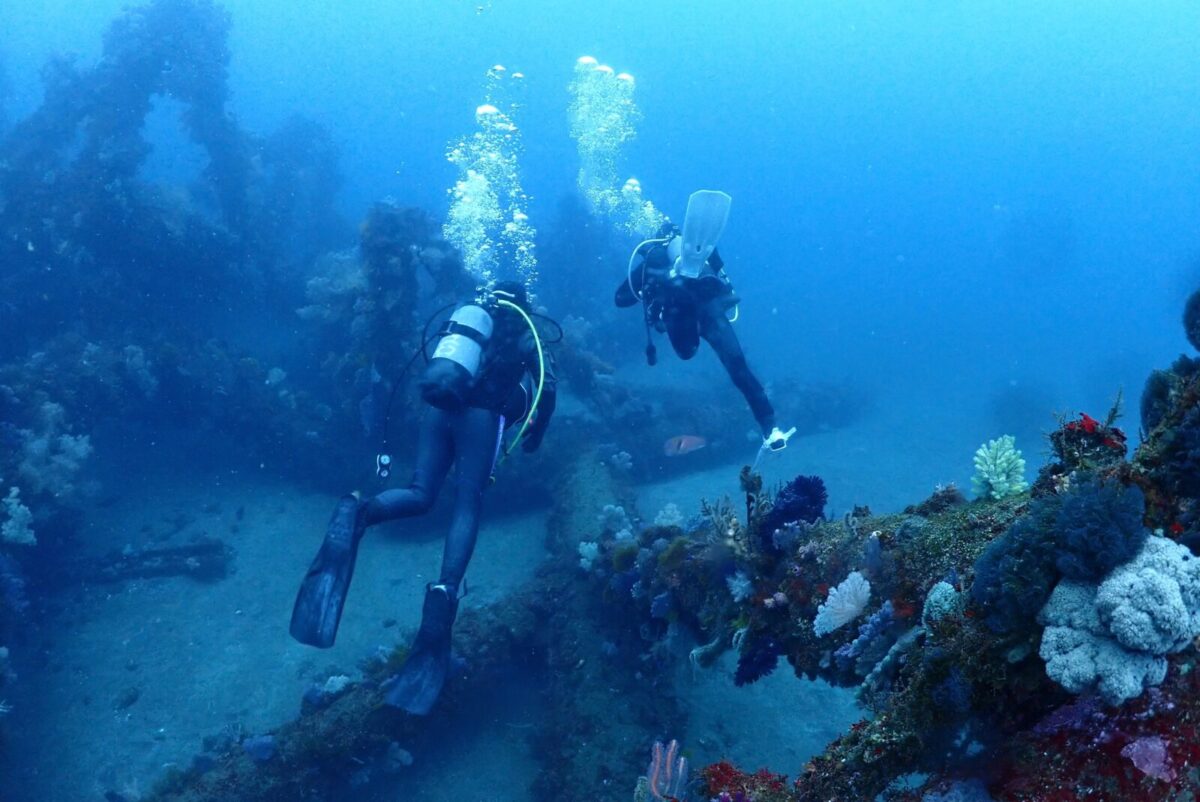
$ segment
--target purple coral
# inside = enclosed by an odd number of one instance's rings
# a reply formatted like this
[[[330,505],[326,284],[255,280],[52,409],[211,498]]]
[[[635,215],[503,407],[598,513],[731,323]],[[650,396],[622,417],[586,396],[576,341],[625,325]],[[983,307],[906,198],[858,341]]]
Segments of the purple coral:
[[[1121,751],[1121,755],[1131,760],[1135,767],[1145,775],[1166,782],[1172,782],[1176,776],[1176,772],[1169,764],[1166,741],[1158,736],[1145,736],[1129,743]]]
[[[860,676],[865,676],[877,661],[884,656],[895,639],[894,627],[895,619],[893,606],[890,600],[885,603],[859,627],[859,634],[855,639],[839,647],[833,654],[834,660],[840,671],[847,673],[854,671]]]

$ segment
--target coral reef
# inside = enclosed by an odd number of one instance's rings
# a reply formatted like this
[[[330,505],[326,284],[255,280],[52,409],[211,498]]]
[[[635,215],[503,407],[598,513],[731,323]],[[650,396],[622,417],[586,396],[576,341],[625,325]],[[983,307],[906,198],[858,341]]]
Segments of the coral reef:
[[[974,462],[976,472],[972,479],[973,489],[978,496],[986,496],[996,500],[1023,492],[1027,487],[1024,477],[1025,463],[1020,451],[1015,448],[1015,439],[1010,435],[1006,435],[980,446],[974,455]]]

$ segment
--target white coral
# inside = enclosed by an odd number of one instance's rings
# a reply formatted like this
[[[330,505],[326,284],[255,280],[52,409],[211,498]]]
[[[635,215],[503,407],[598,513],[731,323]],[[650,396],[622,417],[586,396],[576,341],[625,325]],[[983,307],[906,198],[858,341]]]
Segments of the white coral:
[[[976,472],[972,480],[974,492],[979,496],[998,500],[1024,491],[1028,486],[1024,479],[1024,474],[1026,465],[1021,452],[1015,448],[1015,437],[1006,434],[979,447],[974,456]]]
[[[726,578],[727,586],[732,597],[735,602],[740,603],[751,596],[753,592],[753,583],[744,571],[739,571]]]
[[[845,625],[860,616],[870,601],[870,583],[860,572],[854,571],[849,574],[845,580],[830,591],[827,599],[819,608],[813,623],[815,633],[820,637]]]
[[[599,558],[599,543],[591,541],[583,541],[578,544],[577,550],[580,557],[580,566],[582,570],[590,572],[594,563]]]
[[[1165,655],[1186,649],[1200,633],[1200,563],[1186,547],[1162,537],[1151,536],[1134,559],[1111,572],[1099,585],[1061,580],[1038,616],[1045,628],[1040,648],[1048,676],[1075,694],[1095,687],[1110,705],[1139,696],[1145,688],[1161,684],[1168,670]]]
[[[92,450],[88,435],[71,435],[63,433],[65,426],[65,411],[61,405],[46,401],[41,407],[39,431],[22,430],[24,441],[22,448],[22,458],[18,471],[33,493],[49,492],[58,497],[70,496],[74,491],[73,479]]]
[[[20,490],[15,486],[10,488],[8,496],[2,500],[7,519],[0,528],[0,542],[22,545],[36,545],[36,538],[31,527],[33,519],[31,511],[20,500]]]
[[[683,523],[683,515],[676,503],[670,502],[665,505],[656,515],[654,522],[656,526],[662,526],[666,527],[675,526],[681,526]]]

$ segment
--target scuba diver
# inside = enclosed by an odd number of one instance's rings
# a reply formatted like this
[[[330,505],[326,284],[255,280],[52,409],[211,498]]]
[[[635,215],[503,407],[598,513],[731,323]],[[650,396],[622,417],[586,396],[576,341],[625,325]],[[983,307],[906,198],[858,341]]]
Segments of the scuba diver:
[[[289,631],[299,642],[325,649],[333,644],[353,571],[358,547],[367,526],[428,512],[453,464],[455,471],[455,501],[438,581],[426,588],[420,627],[405,664],[387,689],[387,702],[417,715],[425,715],[437,700],[449,670],[451,633],[460,597],[459,589],[476,543],[483,493],[498,463],[519,443],[526,453],[538,449],[556,405],[556,382],[522,284],[502,281],[479,301],[459,306],[439,331],[440,340],[419,383],[423,400],[428,404],[420,423],[414,472],[407,488],[385,490],[367,501],[349,494],[338,501],[322,545],[299,589]],[[386,477],[391,458],[385,454],[379,457],[380,476]],[[505,428],[521,425],[515,438],[505,447]]]
[[[626,278],[616,290],[615,305],[623,308],[642,303],[647,336],[646,354],[649,365],[656,364],[657,354],[650,330],[666,332],[675,352],[683,360],[691,359],[698,350],[701,337],[713,348],[736,387],[743,394],[762,432],[762,451],[781,451],[795,431],[795,427],[784,433],[776,426],[774,410],[763,388],[749,368],[733,326],[739,302],[715,246],[727,222],[731,198],[721,191],[701,190],[691,195],[682,231],[668,220],[654,237],[639,244],[630,256]]]

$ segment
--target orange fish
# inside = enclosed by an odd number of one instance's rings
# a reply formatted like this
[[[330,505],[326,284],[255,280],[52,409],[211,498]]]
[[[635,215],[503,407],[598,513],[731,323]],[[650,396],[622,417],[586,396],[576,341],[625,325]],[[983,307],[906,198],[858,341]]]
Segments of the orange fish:
[[[679,435],[669,439],[664,443],[663,450],[664,455],[672,457],[685,455],[705,447],[706,441],[703,437],[692,435]]]

